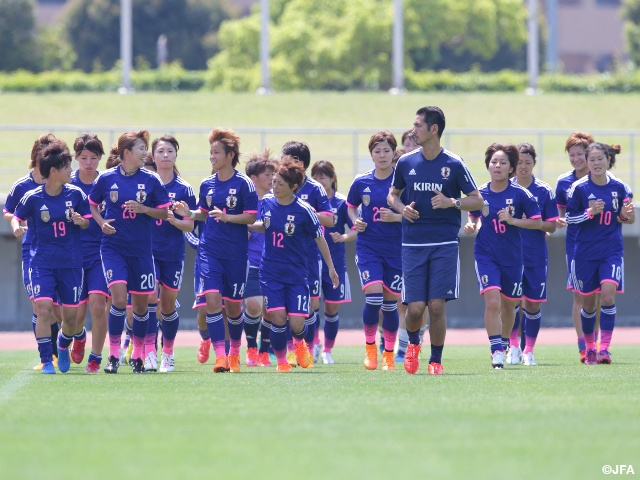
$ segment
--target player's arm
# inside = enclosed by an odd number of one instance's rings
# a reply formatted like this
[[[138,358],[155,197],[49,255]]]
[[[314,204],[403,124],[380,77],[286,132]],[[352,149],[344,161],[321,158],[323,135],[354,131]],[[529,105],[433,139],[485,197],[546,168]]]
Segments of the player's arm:
[[[262,220],[258,221],[257,221],[252,224],[248,225],[248,228],[250,232],[263,233],[265,232],[265,228]]]
[[[193,231],[194,227],[194,220],[187,218],[180,219],[176,218],[172,210],[169,208],[167,216],[167,222],[169,223],[183,232],[188,233]]]
[[[628,201],[627,203],[624,203],[619,215],[618,216],[618,222],[628,224],[633,224],[635,220],[635,215],[634,206],[632,202]]]
[[[186,219],[187,218],[197,221],[205,222],[208,217],[208,213],[200,209],[191,210],[186,202],[182,201],[174,203],[174,212],[182,216]]]
[[[393,211],[390,209],[381,206],[380,211],[380,218],[382,222],[401,222],[402,220],[402,215]]]
[[[208,216],[216,220],[227,223],[242,224],[250,225],[255,223],[256,217],[256,212],[247,212],[239,214],[231,215],[233,214],[228,214],[221,210],[217,207],[215,207],[209,212]]]
[[[325,236],[317,236],[315,240],[319,250],[327,266],[329,271],[329,275],[332,281],[333,287],[335,290],[339,285],[339,277],[335,269],[330,252],[329,251],[328,245],[324,237]]]
[[[144,214],[157,219],[166,220],[168,217],[168,205],[161,205],[157,207],[148,207],[134,200],[129,200],[124,203],[126,209],[131,212],[138,214]]]
[[[401,217],[412,223],[420,217],[419,212],[415,208],[415,201],[408,205],[404,205],[400,199],[400,195],[403,191],[391,185],[387,200],[388,205],[398,212],[401,212]]]
[[[357,231],[354,226],[353,230],[349,229],[346,233],[342,234],[338,232],[331,232],[330,235],[332,239],[335,243],[344,243],[356,240],[357,235]]]
[[[553,219],[544,220],[542,221],[542,225],[540,229],[544,232],[550,234],[555,232],[557,228],[557,223],[558,218],[551,218]]]
[[[467,222],[464,226],[463,230],[465,234],[471,234],[478,230],[480,226],[480,217],[478,217],[474,215],[469,214]]]
[[[358,207],[348,206],[348,215],[356,230],[356,232],[362,232],[367,228],[367,224],[362,218],[358,216]]]

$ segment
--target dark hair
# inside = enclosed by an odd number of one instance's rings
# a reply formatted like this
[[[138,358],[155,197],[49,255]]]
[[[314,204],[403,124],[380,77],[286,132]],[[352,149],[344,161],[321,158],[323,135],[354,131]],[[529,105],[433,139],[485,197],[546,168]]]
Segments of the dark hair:
[[[139,139],[144,140],[145,148],[148,149],[149,141],[149,131],[145,130],[141,130],[137,132],[132,131],[122,134],[119,138],[117,142],[118,155],[124,161],[124,151],[127,150],[131,151],[136,141]]]
[[[101,158],[104,155],[103,144],[95,133],[85,133],[78,137],[77,137],[74,143],[74,150],[76,159],[80,155],[83,150],[87,150]]]
[[[368,145],[370,154],[378,143],[388,143],[394,152],[397,146],[397,142],[394,135],[390,131],[386,130],[380,130],[371,136]]]
[[[404,146],[405,140],[408,138],[406,137],[411,137],[415,144],[414,130],[412,129],[411,129],[404,132],[401,137],[401,142]]]
[[[585,158],[588,158],[589,154],[594,150],[601,150],[608,159],[608,151],[609,146],[600,142],[593,142],[587,146],[585,153]]]
[[[155,151],[158,144],[161,141],[172,144],[176,152],[176,156],[179,149],[179,144],[177,140],[171,135],[166,134],[162,136],[153,140],[151,144],[152,157],[155,156]],[[178,169],[174,163],[173,170],[174,174],[179,176],[180,174]],[[155,171],[157,172],[157,166],[151,157],[151,162]],[[145,161],[145,166],[151,166],[151,164]]]
[[[503,151],[507,155],[509,162],[510,166],[515,170],[519,159],[519,153],[518,149],[515,145],[511,144],[507,144],[493,143],[487,149],[485,153],[485,163],[487,170],[492,157],[495,153],[499,151]]]
[[[304,170],[306,171],[310,164],[311,159],[310,154],[310,150],[307,144],[302,142],[294,141],[288,141],[282,148],[282,155],[289,155],[296,158],[302,162],[304,166]]]
[[[291,189],[293,189],[295,184],[299,187],[302,183],[304,179],[305,175],[305,169],[298,163],[294,161],[287,161],[280,164],[276,169],[275,173],[281,176]]]
[[[157,165],[153,159],[153,155],[148,152],[143,156],[143,166],[145,167],[149,167],[155,172],[157,172]],[[176,169],[174,167],[174,173]]]
[[[271,156],[271,152],[269,148],[265,148],[261,153],[256,152],[249,154],[249,158],[246,163],[245,170],[246,175],[250,177],[253,176],[258,176],[267,170],[275,171],[277,166],[277,160]]]
[[[400,157],[406,153],[404,149],[400,148],[395,151],[394,156],[392,160],[392,164],[395,166],[400,158]]]
[[[52,168],[59,170],[71,165],[72,158],[68,148],[65,142],[61,140],[55,140],[42,150],[39,159],[38,167],[43,178],[47,179],[49,176]]]
[[[529,143],[524,142],[517,145],[518,152],[521,154],[527,154],[531,156],[535,166],[536,162],[536,157],[537,155],[535,149],[533,145]]]
[[[609,158],[609,168],[611,168],[615,165],[616,159],[616,155],[621,153],[621,146],[618,144],[613,144],[611,145],[606,145],[607,149],[607,154]]]
[[[565,150],[568,154],[569,149],[574,146],[579,145],[583,146],[586,149],[590,144],[594,142],[594,139],[592,135],[586,132],[575,131],[571,133],[566,142],[565,146]]]
[[[331,188],[335,191],[337,191],[337,178],[336,174],[335,169],[332,163],[328,161],[321,161],[314,162],[314,164],[311,170],[311,176],[313,177],[323,174],[332,179]]]
[[[109,151],[109,155],[106,162],[105,169],[109,169],[121,164],[122,160],[119,155],[117,145],[113,145]]]
[[[34,142],[31,152],[30,160],[29,169],[33,169],[37,167],[40,154],[42,150],[53,142],[57,140],[55,136],[51,133],[46,133],[40,135]]]
[[[419,109],[415,114],[418,115],[423,116],[424,121],[429,129],[434,124],[438,126],[438,138],[441,138],[443,132],[445,128],[445,117],[443,111],[439,107],[435,106],[426,106]]]
[[[210,145],[216,142],[220,142],[224,149],[226,154],[233,153],[234,155],[232,162],[232,166],[234,169],[239,162],[240,151],[239,153],[240,139],[237,133],[230,129],[213,129],[208,136],[208,140]]]

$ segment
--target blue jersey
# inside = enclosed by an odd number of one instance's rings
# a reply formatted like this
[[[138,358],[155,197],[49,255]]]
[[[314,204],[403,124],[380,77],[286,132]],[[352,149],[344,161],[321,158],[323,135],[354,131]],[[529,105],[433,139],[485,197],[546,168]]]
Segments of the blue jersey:
[[[330,234],[334,232],[341,234],[345,234],[345,224],[349,229],[354,225],[348,215],[348,206],[346,197],[339,192],[335,192],[333,197],[330,200],[331,208],[333,219],[333,227],[322,227],[324,235],[328,245],[334,264],[336,263],[336,258],[342,259],[341,265],[345,260],[345,246],[344,242],[337,243],[333,241]]]
[[[265,236],[263,232],[257,232],[249,231],[249,253],[248,257],[250,266],[253,267],[259,267],[263,249]],[[261,207],[262,199],[258,199],[257,206],[258,214],[257,212],[256,221],[262,221],[261,212]]]
[[[144,214],[136,214],[125,209],[125,201],[134,200],[150,208],[167,208],[170,204],[168,194],[158,175],[143,168],[138,169],[132,176],[127,176],[122,173],[119,165],[101,173],[95,182],[89,196],[89,203],[98,206],[105,200],[106,206],[103,218],[115,220],[111,224],[117,231],[113,234],[102,236],[101,248],[107,247],[117,250],[128,256],[146,256],[152,254],[152,241],[151,234],[152,224],[156,219]]]
[[[84,259],[84,265],[87,266],[100,259],[100,248],[101,240],[103,235],[100,227],[92,217],[88,228],[81,231],[82,251]],[[72,184],[80,188],[87,197],[91,191],[93,184],[86,184],[82,182],[78,171],[74,171],[71,175]],[[101,215],[104,215],[106,204],[105,200],[100,204],[99,209]]]
[[[52,269],[65,268],[82,268],[83,262],[81,243],[81,227],[73,223],[71,215],[75,211],[85,218],[90,218],[91,214],[86,195],[78,187],[68,184],[63,184],[61,193],[55,196],[49,196],[42,184],[24,195],[14,213],[16,219],[21,221],[28,220],[29,229],[34,229],[34,240],[31,246],[32,255],[31,260],[31,267],[44,267]]]
[[[568,193],[573,183],[578,180],[574,169],[573,171],[558,176],[556,187],[556,202],[558,208],[562,208],[566,210]],[[577,228],[575,224],[574,225],[568,224],[566,228],[566,236],[565,241],[568,254],[569,250],[573,251],[577,232]]]
[[[522,243],[520,233],[522,229],[499,221],[498,212],[504,208],[508,210],[512,217],[520,219],[525,215],[527,219],[535,219],[541,217],[540,209],[531,193],[526,189],[517,184],[511,183],[501,192],[493,192],[488,183],[479,188],[484,201],[484,208],[480,211],[471,211],[470,215],[482,218],[482,223],[477,235],[474,247],[474,255],[476,259],[482,257],[491,260],[497,265],[506,266],[523,266]]]
[[[255,186],[249,177],[235,170],[233,176],[224,182],[219,179],[217,173],[204,179],[200,187],[199,200],[198,205],[199,209],[207,213],[216,207],[226,213],[232,215],[252,213],[257,214],[257,194],[255,190]],[[237,259],[246,261],[248,250],[248,226],[244,224],[225,223],[208,217],[200,241],[200,248],[220,259]]]
[[[619,180],[611,175],[607,176],[608,182],[604,185],[598,185],[591,181],[590,174],[573,183],[567,197],[567,223],[577,227],[574,255],[574,259],[585,261],[605,259],[612,254],[623,255],[622,225],[616,219],[620,215],[624,203],[629,200],[625,185]],[[590,218],[586,211],[594,200],[603,200],[605,205],[603,212]]]
[[[399,190],[407,190],[407,203],[416,202],[414,207],[419,213],[420,217],[412,223],[403,218],[402,223],[402,246],[428,246],[457,243],[461,222],[461,215],[459,210],[454,208],[438,209],[433,209],[431,203],[435,191],[439,191],[449,198],[461,198],[461,193],[468,194],[477,189],[475,182],[466,166],[460,157],[444,149],[432,160],[425,159],[420,148],[401,157],[397,164],[392,185]]]
[[[3,210],[6,213],[14,214],[15,211],[20,201],[27,192],[36,188],[40,185],[34,179],[31,171],[29,174],[16,181],[9,192]],[[29,249],[36,231],[28,228],[22,239],[22,245],[23,251]]]
[[[305,179],[295,195],[310,205],[314,209],[316,213],[331,215],[331,204],[324,188],[321,184],[314,179],[305,175]],[[308,247],[317,255],[320,255],[315,241],[311,240]]]
[[[380,208],[390,208],[387,201],[387,197],[392,183],[393,173],[384,179],[375,178],[375,168],[356,177],[351,186],[347,199],[348,206],[356,208],[361,206],[361,219],[368,224],[364,232],[358,232],[356,239],[356,248],[365,247],[383,255],[393,251],[395,256],[400,254],[402,241],[402,224],[398,222],[382,222],[380,218]]]
[[[185,254],[185,245],[183,232],[168,222],[160,219],[155,219],[152,230],[153,250],[154,259],[165,261],[183,261]],[[193,189],[187,182],[180,177],[174,174],[173,179],[168,183],[164,185],[169,197],[172,206],[177,202],[182,201],[186,202],[190,209],[196,209],[196,201]],[[174,214],[176,219],[183,219],[180,215]]]
[[[542,230],[520,229],[522,244],[524,266],[531,267],[541,266],[542,260],[547,266],[548,254],[546,239],[546,234]],[[554,192],[548,184],[534,177],[531,184],[526,188],[531,193],[538,204],[541,214],[542,221],[555,221],[558,217],[558,212]],[[515,177],[511,181],[517,183]]]
[[[260,267],[260,274],[261,278],[269,277],[288,284],[307,285],[308,281],[308,271],[307,266],[309,251],[308,246],[310,241],[322,235],[322,228],[314,209],[305,202],[298,198],[288,205],[281,205],[271,193],[263,198],[261,205],[261,214],[265,230],[265,242]]]

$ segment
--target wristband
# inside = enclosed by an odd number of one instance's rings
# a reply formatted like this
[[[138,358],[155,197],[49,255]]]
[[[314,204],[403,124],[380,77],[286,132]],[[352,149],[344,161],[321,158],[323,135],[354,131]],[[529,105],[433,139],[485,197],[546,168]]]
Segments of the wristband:
[[[625,217],[621,214],[619,214],[619,218],[624,222],[624,221],[628,221],[629,219]]]
[[[190,211],[189,219],[195,219],[196,213],[196,211]]]

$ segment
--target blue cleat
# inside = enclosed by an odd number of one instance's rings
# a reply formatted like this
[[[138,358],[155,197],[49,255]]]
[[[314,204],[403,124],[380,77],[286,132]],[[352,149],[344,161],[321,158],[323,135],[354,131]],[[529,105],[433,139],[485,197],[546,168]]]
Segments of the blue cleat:
[[[404,363],[405,357],[405,351],[399,350],[398,350],[395,357],[395,363]]]
[[[50,361],[42,365],[42,374],[56,374],[56,371],[52,361]]]
[[[61,373],[65,373],[69,370],[71,361],[70,359],[69,348],[63,349],[58,346],[58,351],[59,355],[58,358],[58,367]]]

